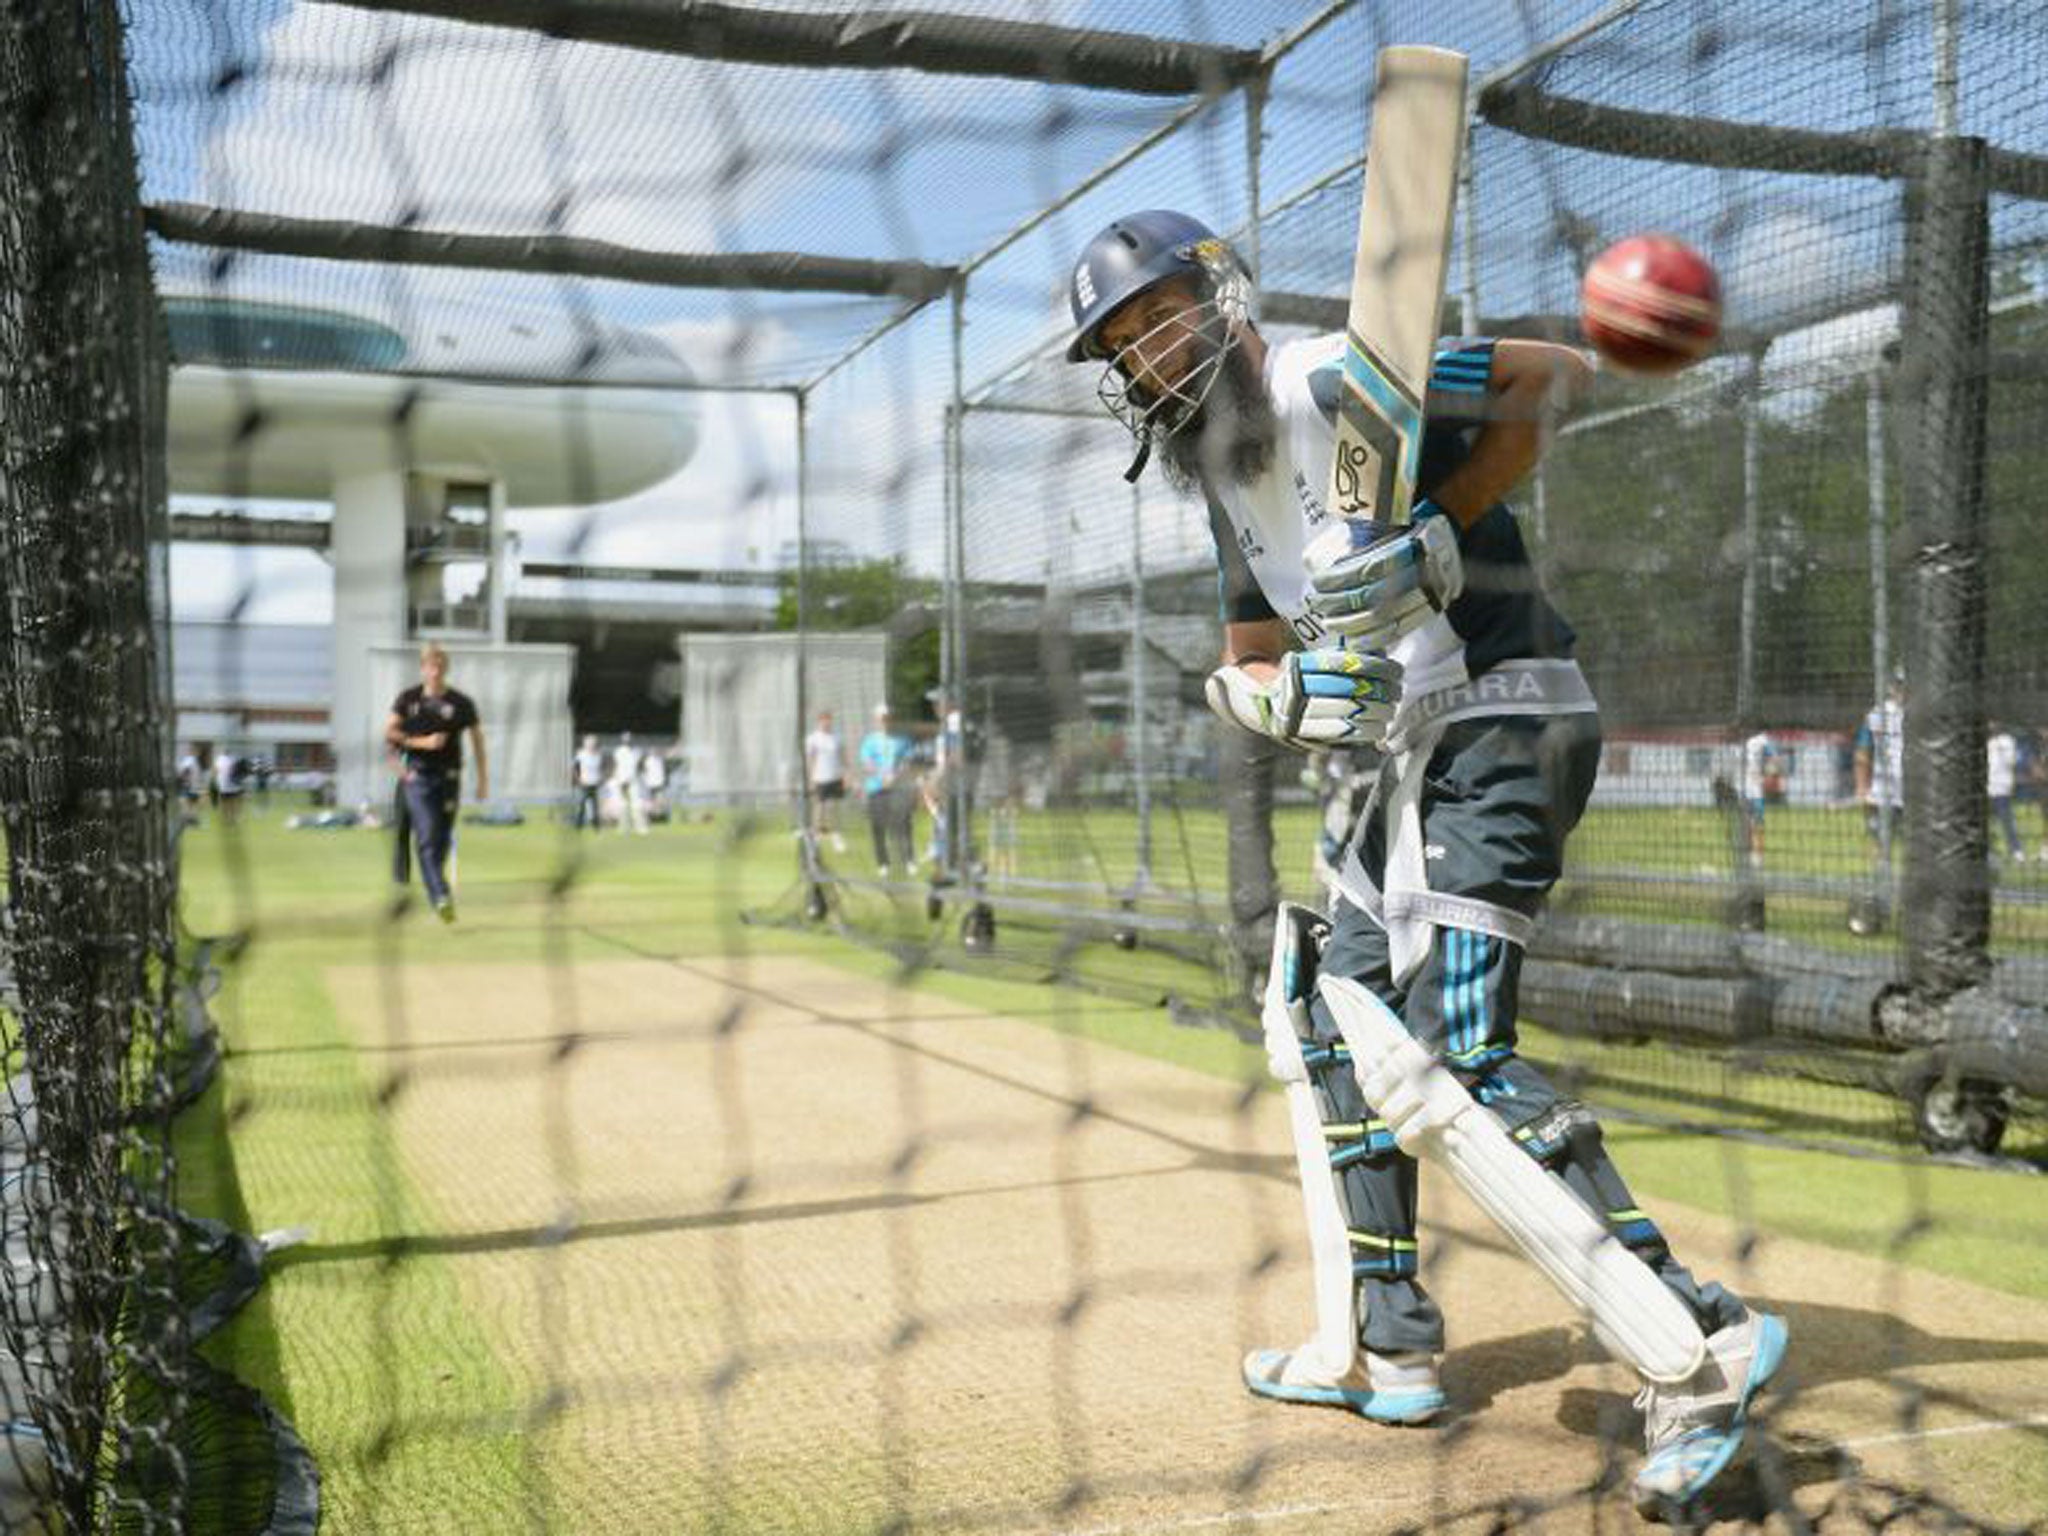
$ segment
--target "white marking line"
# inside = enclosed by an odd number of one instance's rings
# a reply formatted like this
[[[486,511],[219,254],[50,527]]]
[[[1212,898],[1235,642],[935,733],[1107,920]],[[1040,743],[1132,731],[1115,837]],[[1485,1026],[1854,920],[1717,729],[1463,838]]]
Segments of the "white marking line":
[[[1837,1448],[1850,1450],[1903,1442],[2000,1432],[2039,1427],[2048,1427],[2048,1413],[2006,1420],[1980,1421],[1934,1429],[1910,1430],[1833,1442]]]
[[[1308,1503],[1144,1522],[1140,1524],[1121,1523],[1088,1527],[1069,1527],[1058,1532],[1056,1536],[1148,1536],[1152,1533],[1172,1533],[1242,1523],[1261,1523],[1314,1516],[1349,1514],[1387,1506],[1401,1501],[1390,1499],[1351,1503]]]
[[[1394,1499],[1340,1504],[1308,1503],[1130,1524],[1124,1523],[1062,1529],[1053,1536],[1157,1536],[1239,1523],[1254,1524],[1316,1516],[1350,1514],[1395,1503]],[[2048,1413],[2004,1420],[1980,1421],[1928,1430],[1902,1431],[1831,1442],[1836,1449],[1853,1450],[1905,1442],[2002,1432],[2048,1426]]]

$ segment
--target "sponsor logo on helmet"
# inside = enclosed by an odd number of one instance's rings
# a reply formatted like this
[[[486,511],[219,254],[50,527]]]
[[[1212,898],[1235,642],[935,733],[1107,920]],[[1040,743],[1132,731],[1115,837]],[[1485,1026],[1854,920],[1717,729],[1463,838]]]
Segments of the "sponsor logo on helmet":
[[[1077,268],[1074,279],[1074,288],[1079,303],[1084,309],[1093,305],[1096,300],[1096,292],[1088,265],[1084,262]]]

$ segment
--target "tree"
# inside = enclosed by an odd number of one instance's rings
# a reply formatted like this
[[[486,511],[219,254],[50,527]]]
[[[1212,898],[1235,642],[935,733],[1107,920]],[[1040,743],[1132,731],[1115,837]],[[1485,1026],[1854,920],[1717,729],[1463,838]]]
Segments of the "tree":
[[[779,573],[775,628],[791,632],[799,627],[799,612],[812,631],[884,631],[889,635],[887,699],[900,720],[920,717],[928,696],[940,683],[940,626],[943,611],[939,581],[912,573],[902,556],[860,560],[837,560],[804,570],[786,569]]]

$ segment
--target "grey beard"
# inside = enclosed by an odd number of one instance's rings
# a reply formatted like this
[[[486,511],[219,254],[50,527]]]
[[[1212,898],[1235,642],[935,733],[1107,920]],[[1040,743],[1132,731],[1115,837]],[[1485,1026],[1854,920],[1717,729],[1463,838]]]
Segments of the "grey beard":
[[[1193,420],[1155,444],[1168,483],[1183,494],[1194,494],[1216,484],[1248,485],[1262,475],[1271,463],[1278,429],[1277,419],[1264,384],[1241,345],[1226,354],[1216,383]]]

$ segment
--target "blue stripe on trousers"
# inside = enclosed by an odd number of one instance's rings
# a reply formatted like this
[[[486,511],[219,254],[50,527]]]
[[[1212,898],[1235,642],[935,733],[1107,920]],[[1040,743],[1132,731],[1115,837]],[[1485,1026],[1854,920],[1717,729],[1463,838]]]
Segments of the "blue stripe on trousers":
[[[1486,984],[1490,958],[1490,941],[1484,934],[1468,933],[1467,940],[1472,958],[1468,968],[1467,1049],[1477,1049],[1488,1035],[1489,1017],[1487,1007]]]

